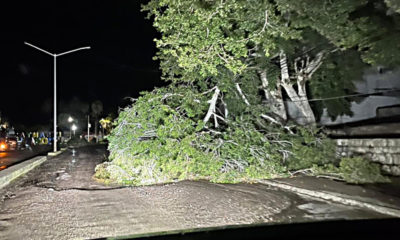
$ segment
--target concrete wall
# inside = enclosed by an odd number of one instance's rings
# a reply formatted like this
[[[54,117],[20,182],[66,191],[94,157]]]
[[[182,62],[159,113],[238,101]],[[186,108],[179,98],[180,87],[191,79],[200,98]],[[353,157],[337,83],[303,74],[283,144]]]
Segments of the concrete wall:
[[[340,128],[328,129],[326,130],[331,137],[338,138],[350,138],[348,137],[370,138],[375,136],[379,136],[380,138],[390,136],[400,136],[400,120],[399,122],[395,122],[375,124],[367,124],[359,126],[341,126]]]
[[[388,139],[376,138],[374,139],[337,139],[337,146],[338,152],[342,157],[351,156],[362,156],[374,162],[381,164],[382,170],[384,173],[396,176],[400,176],[400,139]]]

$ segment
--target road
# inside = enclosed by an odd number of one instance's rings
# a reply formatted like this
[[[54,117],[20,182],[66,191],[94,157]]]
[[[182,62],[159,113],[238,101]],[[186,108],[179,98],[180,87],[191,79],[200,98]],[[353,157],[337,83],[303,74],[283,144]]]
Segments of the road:
[[[0,170],[2,170],[12,165],[23,161],[31,158],[38,155],[44,154],[51,150],[51,146],[37,146],[32,149],[34,150],[17,150],[2,152],[0,152]]]
[[[105,146],[90,146],[69,150],[58,156],[52,158],[0,191],[0,239],[81,239],[105,237],[194,228],[244,224],[316,221],[321,220],[383,218],[388,216],[362,209],[303,197],[261,184],[217,184],[204,181],[185,181],[161,185],[138,187],[129,187],[105,185],[93,179],[94,167],[105,159]]]

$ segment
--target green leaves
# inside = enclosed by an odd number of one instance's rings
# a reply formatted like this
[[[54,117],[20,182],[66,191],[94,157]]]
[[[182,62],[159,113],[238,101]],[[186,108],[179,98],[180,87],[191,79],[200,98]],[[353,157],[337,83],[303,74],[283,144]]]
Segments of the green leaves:
[[[400,13],[400,2],[397,0],[385,0],[385,2],[389,8],[398,13]]]
[[[399,43],[393,39],[398,39],[400,35],[399,28],[398,14],[388,11],[385,4],[398,13],[400,4],[393,0],[378,1],[364,0],[357,0],[317,1],[309,0],[301,1],[277,0],[278,9],[290,15],[293,26],[299,28],[311,28],[327,39],[334,45],[342,50],[347,49],[357,49],[366,63],[374,65],[381,65],[390,66],[399,64]]]
[[[260,111],[250,109],[246,112],[235,114],[236,118],[228,120],[218,131],[209,131],[202,119],[207,111],[207,94],[197,92],[193,87],[180,85],[171,85],[170,87],[157,89],[151,92],[144,93],[130,106],[121,111],[114,128],[108,138],[111,162],[98,167],[96,177],[125,184],[141,185],[187,179],[206,179],[217,182],[234,182],[281,176],[285,175],[292,162],[303,162],[314,156],[312,163],[319,163],[326,155],[321,154],[320,145],[316,143],[316,133],[308,129],[298,127],[296,135],[288,135],[281,128],[262,123],[269,128],[261,129],[255,125],[255,121],[263,121],[250,111]]]
[[[352,158],[344,158],[341,160],[339,169],[341,173],[343,178],[348,182],[353,183],[370,183],[383,182],[387,182],[390,180],[387,178],[382,176],[380,170],[380,166],[376,163],[372,163],[368,160],[358,157]]]
[[[154,17],[154,25],[163,37],[155,41],[159,50],[157,57],[161,62],[165,79],[180,82],[196,81],[207,77],[219,75],[218,67],[223,66],[235,75],[243,72],[247,66],[242,59],[248,57],[248,44],[262,44],[266,53],[275,47],[274,38],[279,37],[292,38],[297,36],[289,29],[278,22],[282,21],[279,16],[275,14],[275,6],[267,1],[244,1],[240,0],[224,1],[199,1],[185,0],[177,1],[171,0],[162,2],[154,0],[142,8]]]
[[[319,176],[323,176],[340,180],[343,180],[349,183],[358,184],[379,183],[383,183],[390,182],[390,179],[382,175],[379,164],[371,162],[372,161],[359,157],[347,157],[341,159],[339,164],[336,166],[332,164],[327,164],[323,166],[313,166],[312,171],[314,175]]]
[[[329,117],[334,121],[337,117],[345,114],[351,116],[352,114],[350,101],[353,99],[340,98],[340,96],[350,95],[355,93],[355,88],[354,81],[358,80],[362,80],[364,71],[367,67],[367,64],[363,63],[358,52],[353,50],[349,50],[347,51],[329,55],[326,60],[326,64],[322,66],[315,74],[313,78],[309,83],[309,87],[313,90],[310,95],[310,98],[315,99],[325,99],[327,100],[313,102],[313,106],[317,113],[317,117],[323,116],[322,115],[324,107],[327,111]]]
[[[293,133],[289,134],[281,128],[275,125],[270,125],[250,112],[238,113],[217,131],[210,131],[202,120],[208,108],[192,109],[193,99],[200,99],[198,105],[207,99],[203,94],[188,86],[177,86],[173,85],[167,88],[161,88],[149,93],[145,93],[131,106],[126,108],[121,112],[109,137],[110,162],[100,165],[96,169],[96,177],[124,184],[137,185],[155,184],[188,179],[205,179],[216,182],[230,182],[251,181],[262,178],[282,177],[287,175],[289,170],[295,170],[309,168],[330,170],[328,169],[315,167],[335,163],[335,143],[320,133],[318,129],[298,127],[292,129]],[[371,176],[377,174],[377,168],[364,161],[356,160],[342,160],[339,170],[345,180],[352,182],[381,181],[386,180],[378,176],[371,180]]]

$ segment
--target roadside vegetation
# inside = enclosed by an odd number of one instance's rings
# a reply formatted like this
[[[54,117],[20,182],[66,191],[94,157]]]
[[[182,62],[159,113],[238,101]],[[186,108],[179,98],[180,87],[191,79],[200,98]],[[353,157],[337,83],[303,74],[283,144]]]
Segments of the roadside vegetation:
[[[400,49],[398,41],[400,33],[392,30],[398,23],[399,15],[383,1],[379,4],[367,0],[326,2],[309,0],[296,2],[286,0],[266,1],[249,1],[235,0],[229,1],[153,0],[143,7],[162,36],[156,43],[159,50],[155,58],[160,61],[163,79],[168,82],[169,86],[142,93],[138,99],[132,99],[132,104],[121,111],[108,138],[111,161],[97,166],[95,177],[124,184],[143,185],[190,179],[206,179],[216,182],[254,181],[263,178],[286,177],[300,172],[345,180],[354,183],[386,181],[374,164],[359,158],[341,159],[336,156],[335,144],[316,125],[324,108],[331,118],[350,113],[350,98],[335,98],[354,93],[353,79],[359,79],[365,67],[371,65],[390,66],[397,63]],[[294,106],[302,117],[290,118],[288,106]],[[366,5],[375,4],[373,13],[365,11]]]

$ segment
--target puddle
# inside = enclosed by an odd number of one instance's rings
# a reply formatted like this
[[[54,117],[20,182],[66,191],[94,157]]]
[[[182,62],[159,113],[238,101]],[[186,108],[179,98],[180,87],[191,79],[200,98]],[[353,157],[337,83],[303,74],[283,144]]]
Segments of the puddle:
[[[56,180],[67,180],[71,178],[71,175],[67,174],[69,173],[65,173],[61,175],[56,178]]]
[[[377,218],[388,217],[378,213],[363,209],[356,208],[349,206],[312,199],[305,198],[299,197],[293,204],[290,208],[286,209],[276,216],[274,220],[279,222],[292,223],[297,222],[314,221],[329,220],[352,219],[362,219]]]

